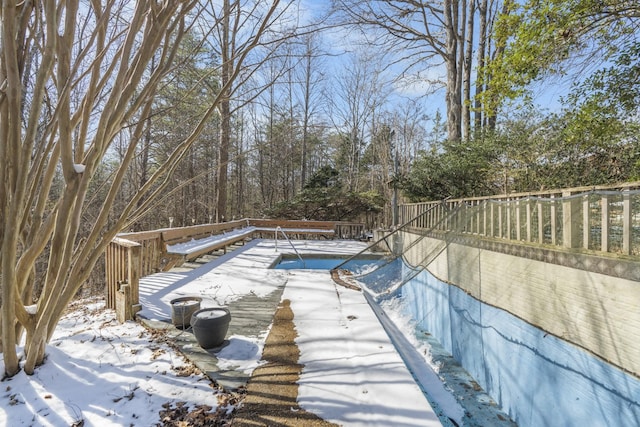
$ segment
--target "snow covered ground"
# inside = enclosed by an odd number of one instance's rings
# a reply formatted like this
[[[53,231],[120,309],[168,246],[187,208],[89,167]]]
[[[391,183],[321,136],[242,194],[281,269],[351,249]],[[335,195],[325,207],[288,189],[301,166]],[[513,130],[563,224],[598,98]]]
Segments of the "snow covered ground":
[[[37,369],[32,377],[21,373],[0,383],[0,426],[49,426],[56,427],[78,425],[83,421],[85,426],[152,426],[160,421],[159,414],[165,403],[187,402],[190,407],[206,404],[216,408],[218,404],[218,391],[212,388],[208,379],[198,374],[192,374],[183,358],[168,346],[154,341],[151,334],[134,321],[118,325],[113,311],[104,309],[104,303],[86,304],[72,311],[62,319],[48,348],[46,363]],[[0,367],[4,373],[4,366],[0,361]]]
[[[305,366],[301,375],[298,401],[301,407],[329,421],[346,426],[436,426],[440,422],[362,293],[337,286],[327,271],[275,270],[269,268],[281,254],[295,252],[280,241],[277,251],[272,240],[255,241],[230,255],[221,263],[214,262],[197,272],[158,274],[145,279],[140,290],[144,316],[153,319],[170,319],[170,299],[186,295],[202,295],[204,307],[227,303],[248,293],[269,295],[279,285],[287,283],[282,298],[291,301],[300,352],[300,363]],[[213,388],[205,378],[195,374],[184,376],[184,361],[180,355],[165,345],[152,341],[150,333],[136,323],[117,324],[114,313],[94,305],[66,316],[60,324],[48,349],[48,360],[31,378],[21,373],[1,384],[0,425],[62,426],[83,420],[85,426],[129,425],[144,426],[158,424],[160,412],[167,403],[185,402],[192,406],[206,404],[216,408],[219,397],[223,399],[221,410],[231,409],[233,402]],[[219,363],[242,365],[236,368],[250,370],[260,363],[261,350],[268,331],[263,331],[257,336],[232,338]],[[364,247],[360,242],[335,241],[293,241],[294,246],[303,256],[311,254],[346,254],[358,252]],[[437,380],[428,385],[440,408],[449,417],[460,422],[464,411]],[[253,355],[242,354],[246,341],[258,345],[260,351]],[[429,368],[417,377],[438,378]],[[410,337],[413,333],[410,325],[400,326]]]

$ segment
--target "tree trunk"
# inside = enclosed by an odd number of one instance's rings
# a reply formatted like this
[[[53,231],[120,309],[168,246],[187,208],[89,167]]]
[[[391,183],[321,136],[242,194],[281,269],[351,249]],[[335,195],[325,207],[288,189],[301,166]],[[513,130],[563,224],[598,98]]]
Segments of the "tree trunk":
[[[446,53],[445,58],[447,74],[446,91],[446,98],[448,139],[452,141],[459,141],[462,137],[461,121],[462,119],[462,98],[460,76],[460,72],[458,65],[458,36],[457,32],[458,24],[458,4],[456,0],[446,0],[444,13],[446,33]]]
[[[15,259],[16,261],[15,249],[17,246],[17,241],[14,237],[15,232],[12,232],[5,227],[5,233],[2,248],[3,255],[2,260],[2,274],[1,278],[2,302],[2,320],[1,318],[2,330],[3,356],[6,376],[14,376],[19,370],[19,361],[16,348],[17,341],[15,333],[15,329],[16,315],[13,302],[15,299]],[[3,217],[8,218],[7,211]]]
[[[216,222],[224,222],[226,219],[227,197],[228,165],[231,127],[230,122],[230,97],[231,89],[229,86],[229,82],[232,66],[230,54],[230,17],[231,9],[229,0],[224,0],[223,5],[221,59],[222,63],[221,74],[221,80],[223,93],[221,97],[220,110],[221,123],[220,130],[220,139],[218,159],[218,167],[216,181]]]
[[[303,189],[307,180],[307,159],[310,113],[311,82],[312,62],[312,40],[310,36],[306,41],[304,85],[303,114],[302,144],[301,153],[301,176],[300,189]]]
[[[464,58],[464,75],[463,80],[464,84],[463,101],[463,137],[467,139],[471,137],[471,81],[473,52],[474,32],[475,0],[470,0],[468,7],[466,36],[465,45],[466,43]]]
[[[479,30],[479,36],[477,56],[477,65],[478,71],[476,79],[475,102],[475,112],[474,119],[476,132],[480,131],[483,126],[483,114],[480,96],[484,92],[485,64],[487,39],[489,36],[487,26],[488,0],[481,0],[479,6],[479,15],[480,19]]]
[[[237,132],[238,137],[237,142],[236,171],[236,195],[235,214],[242,218],[245,211],[244,207],[245,201],[245,185],[244,185],[246,178],[244,172],[244,154],[245,156],[244,147],[244,117],[240,122],[240,126]]]
[[[491,109],[486,112],[487,129],[491,131],[495,130],[497,122],[497,114],[496,112],[498,108],[497,95],[493,94],[493,99],[490,99]],[[503,55],[506,47],[506,40],[501,40],[496,43],[495,49],[491,55],[491,60],[495,60]],[[505,1],[502,6],[501,14],[505,15],[509,13],[511,4]],[[489,93],[491,86],[491,76],[487,75],[484,80],[485,84],[485,88]]]

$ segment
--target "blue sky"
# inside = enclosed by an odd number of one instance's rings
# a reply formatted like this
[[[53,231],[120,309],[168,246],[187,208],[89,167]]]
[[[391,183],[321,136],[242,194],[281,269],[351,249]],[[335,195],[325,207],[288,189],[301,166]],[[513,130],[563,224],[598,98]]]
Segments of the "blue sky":
[[[531,90],[534,103],[544,110],[556,111],[561,108],[560,99],[568,94],[572,86],[572,79],[568,77],[563,78],[558,77],[547,79],[540,84],[532,85]],[[445,106],[444,102],[445,92],[443,87],[435,92],[425,84],[416,83],[405,87],[395,84],[393,90],[394,98],[400,100],[404,97],[415,99],[420,98],[424,100],[423,104],[426,112],[430,115],[435,115],[436,110],[445,115]],[[325,45],[331,49],[332,53],[341,55],[331,60],[335,71],[344,66],[347,54],[345,52],[354,51],[358,35],[344,30],[333,29],[323,33]],[[323,15],[330,5],[330,0],[301,0],[299,9],[315,17]],[[444,82],[446,71],[443,64],[434,64],[422,69],[419,77],[426,80],[439,78]],[[389,77],[393,77],[403,71],[402,66],[398,65],[389,71]]]

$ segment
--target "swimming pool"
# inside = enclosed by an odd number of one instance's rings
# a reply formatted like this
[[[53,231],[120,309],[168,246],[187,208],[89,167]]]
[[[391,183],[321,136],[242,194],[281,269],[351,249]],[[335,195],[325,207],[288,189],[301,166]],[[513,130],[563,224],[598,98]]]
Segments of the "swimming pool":
[[[320,256],[316,255],[310,256],[302,256],[302,260],[295,255],[283,255],[273,267],[275,269],[301,269],[324,270],[331,270],[341,265],[351,257],[347,255],[341,256]],[[355,272],[371,269],[381,262],[381,257],[369,257],[350,260],[340,267]]]

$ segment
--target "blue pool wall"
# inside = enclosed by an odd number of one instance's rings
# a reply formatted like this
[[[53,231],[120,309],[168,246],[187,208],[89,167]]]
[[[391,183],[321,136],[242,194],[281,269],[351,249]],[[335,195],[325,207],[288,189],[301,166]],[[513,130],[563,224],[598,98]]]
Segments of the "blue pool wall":
[[[368,274],[358,277],[358,280],[366,285],[369,290],[377,294],[384,293],[394,286],[394,284],[399,284],[404,281],[403,272],[411,271],[409,269],[405,269],[405,265],[399,257],[389,262],[387,261],[382,262],[382,266]]]
[[[432,334],[498,403],[520,427],[561,426],[640,426],[640,379],[610,365],[582,349],[544,332],[505,311],[481,302],[455,286],[443,282],[424,271],[403,286],[395,295],[403,299],[405,310],[417,323],[416,327]]]

